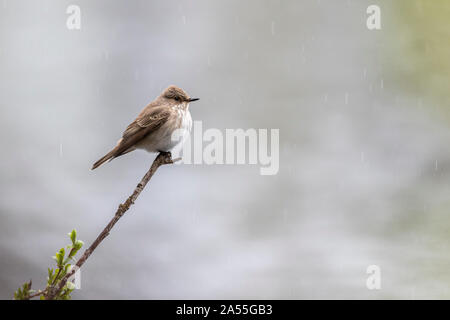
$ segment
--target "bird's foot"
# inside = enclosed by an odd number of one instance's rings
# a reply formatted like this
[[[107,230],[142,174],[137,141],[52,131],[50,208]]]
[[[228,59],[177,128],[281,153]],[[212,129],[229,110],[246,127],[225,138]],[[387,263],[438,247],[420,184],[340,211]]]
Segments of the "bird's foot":
[[[164,156],[172,158],[171,157],[171,153],[169,150],[168,152],[164,151],[159,151],[160,154]]]
[[[161,158],[165,164],[174,163],[183,159],[180,157],[173,159],[172,160],[172,155],[170,151],[159,151],[159,153],[157,157]]]
[[[163,151],[159,151],[159,153],[157,157],[157,159],[159,158],[162,163],[165,164],[171,164],[178,160],[179,159],[173,160],[172,159],[172,155],[170,151],[169,152]]]

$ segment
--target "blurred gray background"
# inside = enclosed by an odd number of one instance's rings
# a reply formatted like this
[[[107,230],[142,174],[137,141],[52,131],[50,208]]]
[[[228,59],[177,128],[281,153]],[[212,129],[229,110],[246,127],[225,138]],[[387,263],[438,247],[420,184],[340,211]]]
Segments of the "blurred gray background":
[[[15,289],[31,278],[34,288],[42,288],[55,251],[69,242],[66,234],[74,227],[88,246],[131,192],[155,156],[138,150],[91,172],[90,165],[112,147],[140,110],[170,84],[176,84],[201,101],[190,106],[193,119],[203,121],[203,128],[280,128],[280,169],[277,176],[261,176],[257,165],[183,165],[161,167],[136,203],[82,268],[82,289],[74,291],[73,299],[322,298],[450,298],[449,216],[450,156],[449,71],[450,2],[446,1],[340,1],[324,0],[296,1],[34,1],[0,0],[0,139],[2,147],[0,191],[0,298],[10,300]],[[382,30],[368,31],[366,9],[371,3],[381,6]],[[381,290],[366,289],[366,267],[373,264],[381,266]],[[81,30],[66,29],[66,9],[71,3],[81,7]]]

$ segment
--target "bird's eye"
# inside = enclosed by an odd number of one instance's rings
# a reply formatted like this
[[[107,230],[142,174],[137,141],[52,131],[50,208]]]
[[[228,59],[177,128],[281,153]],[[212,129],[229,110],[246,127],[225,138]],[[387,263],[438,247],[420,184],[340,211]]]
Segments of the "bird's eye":
[[[180,98],[178,97],[173,98],[177,101],[180,101]]]

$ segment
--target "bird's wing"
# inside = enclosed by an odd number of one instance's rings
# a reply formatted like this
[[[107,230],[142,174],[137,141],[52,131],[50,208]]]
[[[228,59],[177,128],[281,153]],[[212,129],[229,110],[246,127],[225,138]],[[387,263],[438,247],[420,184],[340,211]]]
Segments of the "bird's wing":
[[[170,115],[170,111],[165,107],[159,106],[153,107],[149,106],[142,111],[139,115],[126,129],[123,134],[123,138],[127,138],[144,131],[148,133],[160,127],[167,120]]]
[[[134,121],[130,124],[128,126],[124,132],[119,144],[119,150],[117,150],[117,154],[122,154],[134,146],[146,136],[151,133],[158,129],[163,124],[167,121],[170,115],[170,110],[167,109],[167,107],[155,106],[150,105],[144,109]]]

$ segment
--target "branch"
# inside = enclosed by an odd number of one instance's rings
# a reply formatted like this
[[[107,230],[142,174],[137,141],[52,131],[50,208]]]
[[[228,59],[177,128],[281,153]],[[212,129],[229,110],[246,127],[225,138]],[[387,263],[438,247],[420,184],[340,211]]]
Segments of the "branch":
[[[45,298],[49,300],[54,299],[67,283],[68,279],[74,275],[77,269],[79,269],[86,261],[101,242],[107,237],[114,226],[136,200],[156,171],[161,165],[172,164],[181,159],[179,158],[172,160],[170,152],[160,152],[153,162],[150,168],[136,187],[134,191],[123,204],[120,204],[114,216],[108,224],[98,236],[88,249],[85,250],[85,251],[76,264],[76,268],[72,268],[61,280],[56,287],[49,288]]]

